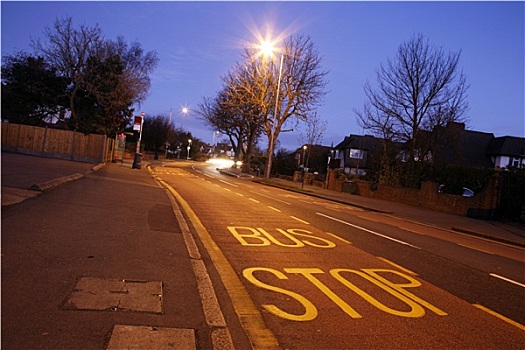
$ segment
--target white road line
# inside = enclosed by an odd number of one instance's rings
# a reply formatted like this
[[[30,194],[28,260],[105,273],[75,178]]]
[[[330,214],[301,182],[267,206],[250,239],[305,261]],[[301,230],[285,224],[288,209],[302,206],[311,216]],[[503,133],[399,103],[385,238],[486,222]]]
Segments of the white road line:
[[[270,206],[267,207],[275,211],[280,212],[282,211],[274,207]]]
[[[238,185],[228,182],[224,180],[218,180],[226,184],[234,187],[238,187]]]
[[[204,176],[211,178],[215,178],[215,177],[210,175],[206,173],[204,173]]]
[[[332,220],[358,229],[372,234],[404,245],[410,246],[417,249],[422,249],[418,247],[406,242],[387,236],[360,226],[356,225],[350,223],[330,216],[317,212],[316,213],[316,214]]]
[[[292,203],[284,201],[283,200],[277,199],[273,197],[256,192],[252,191],[249,192],[254,193],[256,194],[272,200],[273,200],[289,205]]]
[[[244,195],[240,193],[236,193],[238,192],[234,193],[239,196],[244,197]]]
[[[310,223],[301,219],[298,218],[294,216],[292,216],[290,217],[302,223],[309,225]]]
[[[484,250],[476,248],[472,246],[456,243],[457,245],[474,250],[478,251],[492,255],[494,255],[494,253]]]
[[[252,198],[249,198],[249,200],[255,202],[255,203],[259,203],[261,202],[257,200]]]
[[[490,273],[489,275],[496,278],[503,280],[508,282],[519,286],[525,288],[525,284],[523,284],[513,280],[507,278],[493,273]]]

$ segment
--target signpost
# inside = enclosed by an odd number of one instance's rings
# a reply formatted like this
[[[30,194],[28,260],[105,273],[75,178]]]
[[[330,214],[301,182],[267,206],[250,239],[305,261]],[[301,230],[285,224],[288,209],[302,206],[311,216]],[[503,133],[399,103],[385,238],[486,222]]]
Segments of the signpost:
[[[145,112],[141,112],[141,116],[135,116],[134,119],[133,131],[138,131],[138,138],[136,146],[136,151],[133,164],[132,163],[132,168],[137,169],[141,169],[141,161],[142,155],[140,152],[140,146],[142,133],[142,129],[144,120]]]

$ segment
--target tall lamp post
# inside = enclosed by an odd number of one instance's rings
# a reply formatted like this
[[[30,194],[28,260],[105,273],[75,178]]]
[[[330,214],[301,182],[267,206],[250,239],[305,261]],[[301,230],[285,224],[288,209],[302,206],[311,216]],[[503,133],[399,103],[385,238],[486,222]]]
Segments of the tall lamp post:
[[[273,151],[274,146],[275,142],[275,135],[278,121],[277,117],[279,101],[279,96],[283,65],[284,58],[284,54],[281,54],[279,71],[277,87],[276,93],[276,97],[275,108],[273,118],[271,125],[270,134],[268,158],[266,166],[265,177],[269,180],[272,165]],[[265,41],[260,44],[260,49],[262,54],[266,56],[272,56],[276,49],[271,41]]]
[[[173,109],[175,109],[173,106],[172,108],[170,108],[169,121],[170,127],[172,124],[172,119]],[[182,114],[186,115],[189,111],[187,107],[183,107],[181,111]]]
[[[305,162],[305,155],[307,148],[307,146],[305,145],[303,146],[302,159],[302,168],[303,176],[301,188],[304,188],[305,177],[306,173]]]
[[[192,140],[190,139],[188,140],[187,153],[187,160],[191,159],[190,158],[190,150],[192,142]]]

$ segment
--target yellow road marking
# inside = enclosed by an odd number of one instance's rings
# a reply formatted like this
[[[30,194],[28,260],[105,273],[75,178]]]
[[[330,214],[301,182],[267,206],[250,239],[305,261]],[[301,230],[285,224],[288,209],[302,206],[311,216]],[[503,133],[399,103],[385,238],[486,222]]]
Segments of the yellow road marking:
[[[271,330],[267,328],[263,318],[235,271],[226,258],[189,204],[182,198],[178,192],[165,182],[161,181],[177,200],[188,216],[200,239],[206,249],[216,268],[231,299],[233,306],[242,326],[251,342],[253,349],[280,349],[277,339]]]
[[[416,276],[418,275],[416,273],[397,264],[387,259],[382,257],[377,257],[381,260],[403,271],[407,273],[408,274]]]
[[[472,305],[498,318],[520,329],[525,331],[525,326],[521,325],[521,324],[506,317],[487,308],[479,304],[474,304]]]
[[[351,242],[338,236],[338,235],[328,232],[324,232],[329,235],[346,243],[351,244],[352,244]]]

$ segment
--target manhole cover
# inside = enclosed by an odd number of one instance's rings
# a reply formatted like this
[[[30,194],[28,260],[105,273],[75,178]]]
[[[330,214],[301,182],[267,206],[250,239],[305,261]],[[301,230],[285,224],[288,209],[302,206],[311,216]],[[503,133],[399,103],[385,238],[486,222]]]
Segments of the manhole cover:
[[[108,279],[89,277],[82,277],[69,297],[64,304],[64,309],[91,310],[114,311],[129,311],[155,313],[162,313],[162,282],[112,279]]]
[[[106,349],[108,350],[125,349],[139,349],[158,350],[163,349],[192,350],[196,349],[195,335],[193,329],[168,328],[160,327],[138,326],[115,325],[111,335],[110,340]]]

